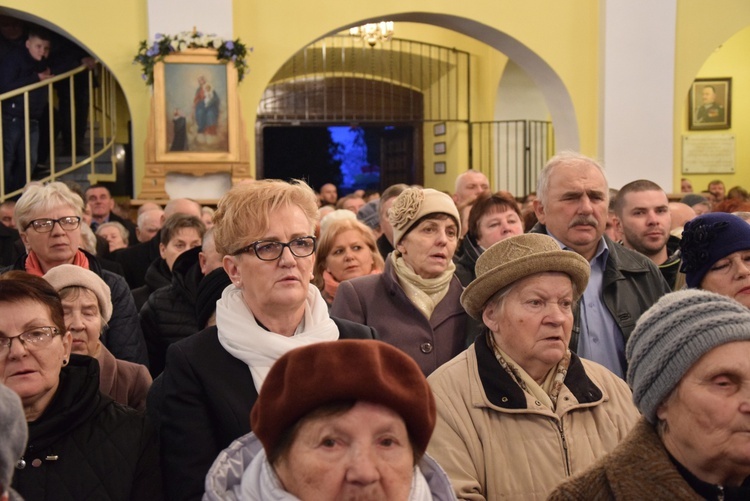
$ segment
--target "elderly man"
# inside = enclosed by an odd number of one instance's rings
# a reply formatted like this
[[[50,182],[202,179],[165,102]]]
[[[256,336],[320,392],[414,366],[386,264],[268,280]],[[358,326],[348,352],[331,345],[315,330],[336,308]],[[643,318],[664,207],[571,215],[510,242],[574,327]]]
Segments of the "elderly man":
[[[393,228],[387,216],[389,210],[395,200],[403,191],[410,186],[401,183],[390,186],[383,191],[379,200],[378,211],[378,215],[380,223],[381,236],[376,241],[378,249],[384,260],[394,249],[393,244]]]
[[[490,190],[489,182],[485,174],[478,171],[469,170],[457,176],[455,183],[455,190],[453,195],[453,199],[457,206],[463,203],[474,199],[480,194]]]
[[[108,222],[119,222],[128,230],[129,236],[129,242],[133,245],[137,240],[136,226],[129,220],[123,218],[114,213],[113,210],[115,203],[108,188],[105,185],[95,184],[86,189],[84,201],[91,208],[91,228],[94,232],[99,225]]]
[[[671,225],[671,216],[667,194],[655,183],[648,180],[638,180],[627,184],[620,190],[614,204],[617,224],[622,234],[622,243],[626,248],[636,251],[650,259],[659,269],[672,290],[684,284],[684,276],[680,276],[679,271],[681,260],[679,249],[679,238],[670,235]]]
[[[624,347],[640,315],[670,289],[653,262],[639,254],[616,244],[604,234],[608,208],[608,186],[602,167],[591,158],[571,152],[553,156],[539,175],[537,193],[539,198],[533,203],[539,222],[531,232],[546,233],[556,239],[561,247],[578,253],[591,263],[591,279],[576,309],[574,326],[570,346],[580,356],[600,363],[624,379],[626,371]]]
[[[307,346],[289,352],[276,362],[266,378],[251,414],[252,433],[238,439],[220,454],[206,477],[206,500],[233,500],[298,499],[303,501],[329,499],[455,500],[447,475],[425,452],[435,426],[436,414],[434,398],[420,369],[410,357],[394,347],[378,341],[341,340]]]
[[[16,492],[11,489],[11,482],[16,464],[25,452],[28,435],[28,431],[26,419],[20,398],[16,393],[0,383],[0,436],[3,440],[0,440],[0,501],[21,499]]]
[[[138,216],[136,229],[137,241],[142,243],[150,240],[158,233],[162,226],[165,219],[163,210],[159,209],[154,209],[142,212]]]

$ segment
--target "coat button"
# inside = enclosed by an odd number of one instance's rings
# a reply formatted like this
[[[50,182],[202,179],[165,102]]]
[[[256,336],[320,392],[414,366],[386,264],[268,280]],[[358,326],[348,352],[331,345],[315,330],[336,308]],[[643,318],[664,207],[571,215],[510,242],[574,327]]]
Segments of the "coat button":
[[[420,349],[423,353],[428,354],[432,352],[433,351],[433,347],[431,343],[427,342],[428,343],[423,343],[420,345]]]
[[[508,398],[504,396],[501,399],[501,400],[503,403],[507,403],[508,402]]]

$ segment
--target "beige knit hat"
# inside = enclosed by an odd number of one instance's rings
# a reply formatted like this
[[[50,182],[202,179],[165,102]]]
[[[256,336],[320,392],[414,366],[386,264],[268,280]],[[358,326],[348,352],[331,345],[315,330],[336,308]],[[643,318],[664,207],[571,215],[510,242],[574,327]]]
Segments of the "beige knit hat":
[[[394,245],[398,245],[403,237],[420,218],[430,214],[442,213],[453,217],[458,226],[458,235],[461,231],[460,225],[461,218],[454,202],[450,196],[434,189],[408,188],[401,193],[396,199],[388,212],[389,221],[393,227]]]
[[[111,292],[109,286],[95,273],[82,267],[70,264],[62,264],[51,269],[42,277],[58,292],[63,289],[69,287],[81,287],[89,290],[94,293],[98,301],[101,314],[106,323],[110,320],[113,309],[111,297]]]
[[[568,274],[576,288],[574,300],[578,300],[586,288],[590,273],[590,266],[586,259],[574,252],[561,250],[553,238],[543,234],[522,234],[498,242],[490,247],[477,259],[475,267],[477,278],[468,285],[461,296],[461,304],[470,316],[481,321],[483,308],[490,297],[503,288],[522,278],[541,272],[560,272]]]

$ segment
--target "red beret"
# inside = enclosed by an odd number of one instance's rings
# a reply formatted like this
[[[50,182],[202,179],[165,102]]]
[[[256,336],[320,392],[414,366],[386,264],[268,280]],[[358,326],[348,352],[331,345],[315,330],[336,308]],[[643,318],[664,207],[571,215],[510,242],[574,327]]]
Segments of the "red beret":
[[[268,453],[272,452],[284,433],[307,414],[324,405],[342,401],[365,401],[385,406],[398,414],[404,421],[419,456],[425,451],[435,426],[436,414],[434,397],[419,366],[413,359],[393,346],[375,340],[339,340],[310,345],[293,350],[284,355],[273,365],[264,382],[257,400],[251,412],[251,427]]]

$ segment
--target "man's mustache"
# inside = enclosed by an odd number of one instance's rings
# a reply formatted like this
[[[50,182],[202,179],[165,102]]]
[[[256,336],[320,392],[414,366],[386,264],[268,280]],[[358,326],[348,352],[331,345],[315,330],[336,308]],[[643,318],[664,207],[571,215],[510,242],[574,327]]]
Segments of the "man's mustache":
[[[598,229],[599,223],[595,217],[589,215],[587,216],[577,216],[569,223],[569,228],[576,226],[582,225],[586,225],[591,226]]]

